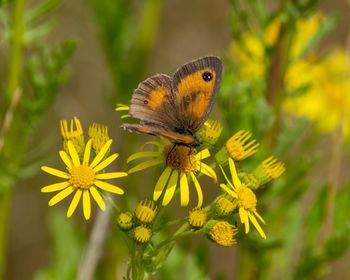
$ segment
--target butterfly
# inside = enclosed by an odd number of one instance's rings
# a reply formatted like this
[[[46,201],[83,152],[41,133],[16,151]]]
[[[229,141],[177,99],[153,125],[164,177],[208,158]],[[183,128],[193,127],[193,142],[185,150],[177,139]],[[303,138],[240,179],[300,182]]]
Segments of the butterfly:
[[[207,56],[189,62],[181,66],[172,77],[165,74],[158,74],[147,79],[140,83],[134,92],[131,99],[129,112],[132,117],[140,120],[140,124],[123,124],[122,127],[131,131],[163,137],[176,144],[192,147],[200,146],[201,142],[196,136],[196,133],[201,127],[207,118],[212,109],[220,87],[223,66],[221,59],[215,56]]]

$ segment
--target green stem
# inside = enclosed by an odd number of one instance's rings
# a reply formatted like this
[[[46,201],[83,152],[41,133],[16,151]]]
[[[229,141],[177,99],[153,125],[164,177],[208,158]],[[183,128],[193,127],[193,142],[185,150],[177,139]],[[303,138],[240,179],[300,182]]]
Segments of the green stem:
[[[13,19],[12,24],[13,24],[11,36],[10,41],[11,50],[10,59],[10,63],[8,82],[7,93],[6,91],[7,100],[11,100],[11,98],[15,91],[20,85],[20,83],[22,72],[23,48],[23,40],[25,27],[24,24],[24,15],[26,0],[16,0],[14,4],[13,13]]]
[[[12,24],[13,24],[10,44],[11,48],[9,72],[8,81],[8,85],[6,93],[7,102],[10,102],[15,92],[20,86],[22,71],[23,47],[24,23],[24,14],[26,2],[25,0],[18,0],[14,2]],[[2,187],[3,191],[0,195],[0,280],[5,279],[5,272],[7,244],[9,210],[11,205],[12,197],[12,185]]]
[[[11,204],[11,199],[12,193],[9,191],[5,191],[5,192],[1,194],[0,199],[0,278],[1,280],[5,279],[5,275],[6,255],[6,250],[8,230],[8,223],[9,211]]]
[[[158,251],[163,247],[169,244],[178,238],[191,234],[193,234],[193,232],[191,231],[186,231],[189,227],[188,223],[186,222],[181,226],[171,238],[163,241],[156,246],[156,251]]]

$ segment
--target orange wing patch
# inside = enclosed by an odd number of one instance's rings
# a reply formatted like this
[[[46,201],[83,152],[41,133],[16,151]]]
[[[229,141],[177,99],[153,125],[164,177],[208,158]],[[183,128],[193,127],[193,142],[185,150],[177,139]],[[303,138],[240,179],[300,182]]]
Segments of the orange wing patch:
[[[169,93],[168,89],[162,86],[160,87],[158,87],[149,93],[148,102],[147,106],[151,109],[154,110],[162,106],[164,99],[165,98],[169,97]]]
[[[181,104],[184,99],[186,103],[191,103],[191,106],[187,106],[184,110],[183,115],[184,113],[187,117],[191,117],[197,119],[201,119],[206,113],[209,102],[212,94],[216,79],[216,73],[209,68],[206,68],[201,70],[187,76],[181,80],[177,87],[176,103]],[[211,73],[214,77],[209,81],[204,81],[202,77],[205,72]],[[195,94],[195,96],[191,95]]]

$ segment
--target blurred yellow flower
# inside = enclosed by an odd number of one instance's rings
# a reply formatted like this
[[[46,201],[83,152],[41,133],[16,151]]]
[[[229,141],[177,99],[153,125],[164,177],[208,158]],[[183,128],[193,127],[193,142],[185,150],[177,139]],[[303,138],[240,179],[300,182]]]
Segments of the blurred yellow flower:
[[[240,79],[247,81],[262,80],[267,73],[269,66],[266,55],[267,53],[267,49],[271,47],[276,43],[281,27],[281,18],[276,18],[265,28],[264,35],[261,39],[257,34],[249,33],[243,34],[242,39],[239,41],[232,43],[230,49],[230,55],[234,61],[236,61],[239,66],[238,74]],[[293,67],[309,42],[318,30],[323,17],[321,14],[314,14],[312,17],[300,19],[297,23],[296,32],[291,49],[290,58],[292,62],[290,66]],[[300,81],[296,83],[300,85]]]
[[[315,123],[318,129],[323,132],[331,132],[338,128],[339,124],[343,123],[343,132],[345,137],[349,137],[350,131],[350,78],[348,66],[348,57],[345,50],[338,49],[331,52],[315,65],[306,70],[305,75],[310,76],[311,84],[310,89],[303,95],[288,99],[285,104],[285,109],[294,114],[306,117]]]
[[[161,164],[165,164],[166,166],[159,178],[154,189],[153,198],[156,202],[163,194],[162,206],[166,206],[170,202],[173,197],[178,186],[180,187],[180,196],[181,206],[187,206],[189,202],[189,179],[190,177],[196,189],[198,197],[198,202],[197,206],[200,207],[203,202],[203,196],[201,187],[195,174],[201,173],[215,180],[217,179],[215,171],[208,165],[202,162],[202,160],[208,158],[210,155],[208,148],[196,153],[193,148],[174,144],[164,144],[152,141],[150,144],[158,147],[159,151],[144,151],[136,153],[130,156],[127,161],[129,163],[132,161],[139,159],[151,158],[135,166],[128,171],[129,174],[140,171],[147,168]]]
[[[117,153],[111,155],[103,160],[113,141],[109,140],[103,147],[89,165],[92,141],[90,139],[86,145],[82,161],[80,160],[76,149],[70,140],[67,142],[68,154],[64,151],[60,151],[59,154],[62,160],[66,165],[68,172],[58,170],[54,168],[46,166],[41,167],[42,170],[52,175],[67,180],[65,181],[49,185],[42,188],[40,191],[46,193],[59,191],[56,195],[51,198],[48,204],[52,206],[56,204],[74,192],[76,192],[71,202],[67,212],[67,217],[71,217],[75,210],[82,196],[83,198],[83,211],[85,219],[88,220],[91,214],[91,205],[90,194],[101,209],[105,210],[106,207],[103,199],[97,188],[117,194],[121,195],[125,192],[120,188],[103,181],[103,180],[123,177],[128,175],[124,172],[104,173],[100,172],[113,162],[118,157]]]

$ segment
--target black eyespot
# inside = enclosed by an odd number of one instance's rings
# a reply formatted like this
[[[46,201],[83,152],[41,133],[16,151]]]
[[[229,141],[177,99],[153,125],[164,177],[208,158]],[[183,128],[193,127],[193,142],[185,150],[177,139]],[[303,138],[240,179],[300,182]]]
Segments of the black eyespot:
[[[203,80],[207,82],[211,81],[213,77],[212,74],[213,73],[208,72],[204,72],[202,75]]]
[[[148,101],[146,100],[143,101],[144,104],[148,104]]]

